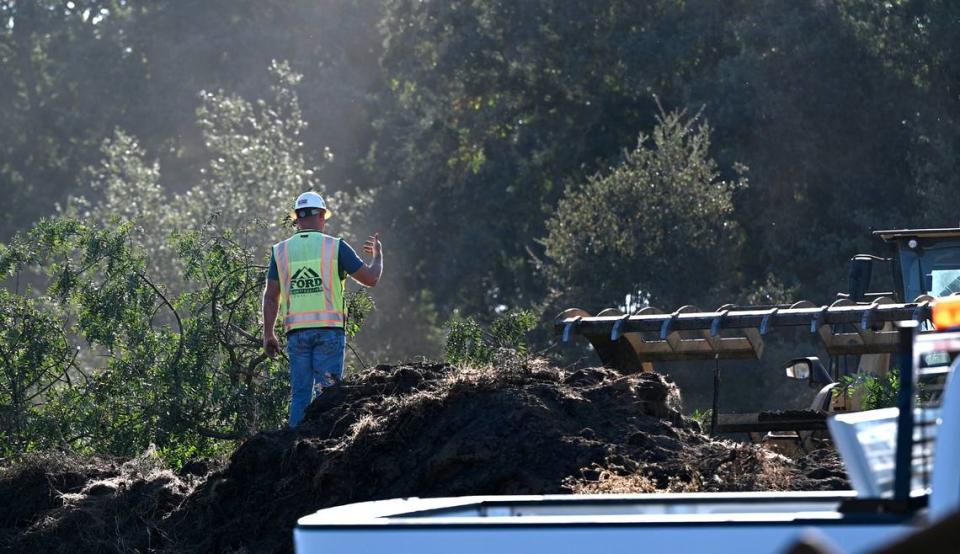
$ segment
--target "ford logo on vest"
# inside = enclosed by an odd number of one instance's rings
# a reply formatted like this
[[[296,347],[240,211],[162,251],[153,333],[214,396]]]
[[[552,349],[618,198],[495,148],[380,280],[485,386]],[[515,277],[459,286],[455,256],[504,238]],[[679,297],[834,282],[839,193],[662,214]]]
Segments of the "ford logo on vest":
[[[293,274],[291,279],[290,294],[297,294],[318,293],[323,291],[323,281],[319,274],[311,268],[301,268]]]

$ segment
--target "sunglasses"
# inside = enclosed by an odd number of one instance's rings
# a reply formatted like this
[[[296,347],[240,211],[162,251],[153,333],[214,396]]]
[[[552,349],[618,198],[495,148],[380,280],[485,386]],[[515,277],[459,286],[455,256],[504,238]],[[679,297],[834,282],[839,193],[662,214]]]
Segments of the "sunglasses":
[[[325,210],[317,208],[305,208],[296,210],[297,217],[302,219],[308,217],[315,215],[323,214]]]

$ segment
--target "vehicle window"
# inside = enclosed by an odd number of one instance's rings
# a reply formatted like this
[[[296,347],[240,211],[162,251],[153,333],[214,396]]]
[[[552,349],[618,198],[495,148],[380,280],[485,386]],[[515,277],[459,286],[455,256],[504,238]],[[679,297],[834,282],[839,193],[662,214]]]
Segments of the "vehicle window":
[[[905,299],[909,301],[923,294],[930,294],[934,296],[945,296],[960,291],[960,241],[944,241],[924,246],[920,251],[901,250],[901,267],[904,285]]]

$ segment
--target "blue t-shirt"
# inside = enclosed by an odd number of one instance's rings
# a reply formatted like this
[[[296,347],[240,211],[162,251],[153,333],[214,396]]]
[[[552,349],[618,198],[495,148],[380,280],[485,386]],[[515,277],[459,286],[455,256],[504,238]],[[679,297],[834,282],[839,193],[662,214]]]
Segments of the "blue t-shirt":
[[[341,239],[338,254],[338,263],[340,271],[340,278],[343,279],[347,274],[351,274],[357,271],[364,265],[363,262],[350,245]],[[279,280],[279,274],[277,264],[271,249],[271,258],[267,278],[269,280]]]

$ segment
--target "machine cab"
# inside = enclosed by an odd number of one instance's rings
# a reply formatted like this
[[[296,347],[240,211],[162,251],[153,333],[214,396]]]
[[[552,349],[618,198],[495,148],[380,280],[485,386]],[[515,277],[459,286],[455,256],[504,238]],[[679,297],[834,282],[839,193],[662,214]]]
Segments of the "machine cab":
[[[897,290],[897,294],[902,302],[912,302],[922,296],[942,297],[960,292],[960,228],[948,228],[944,229],[912,229],[875,231],[874,235],[894,247],[896,253],[893,261],[893,275]],[[854,275],[856,271],[851,266],[851,293],[856,289]],[[851,263],[857,264],[857,256]]]

